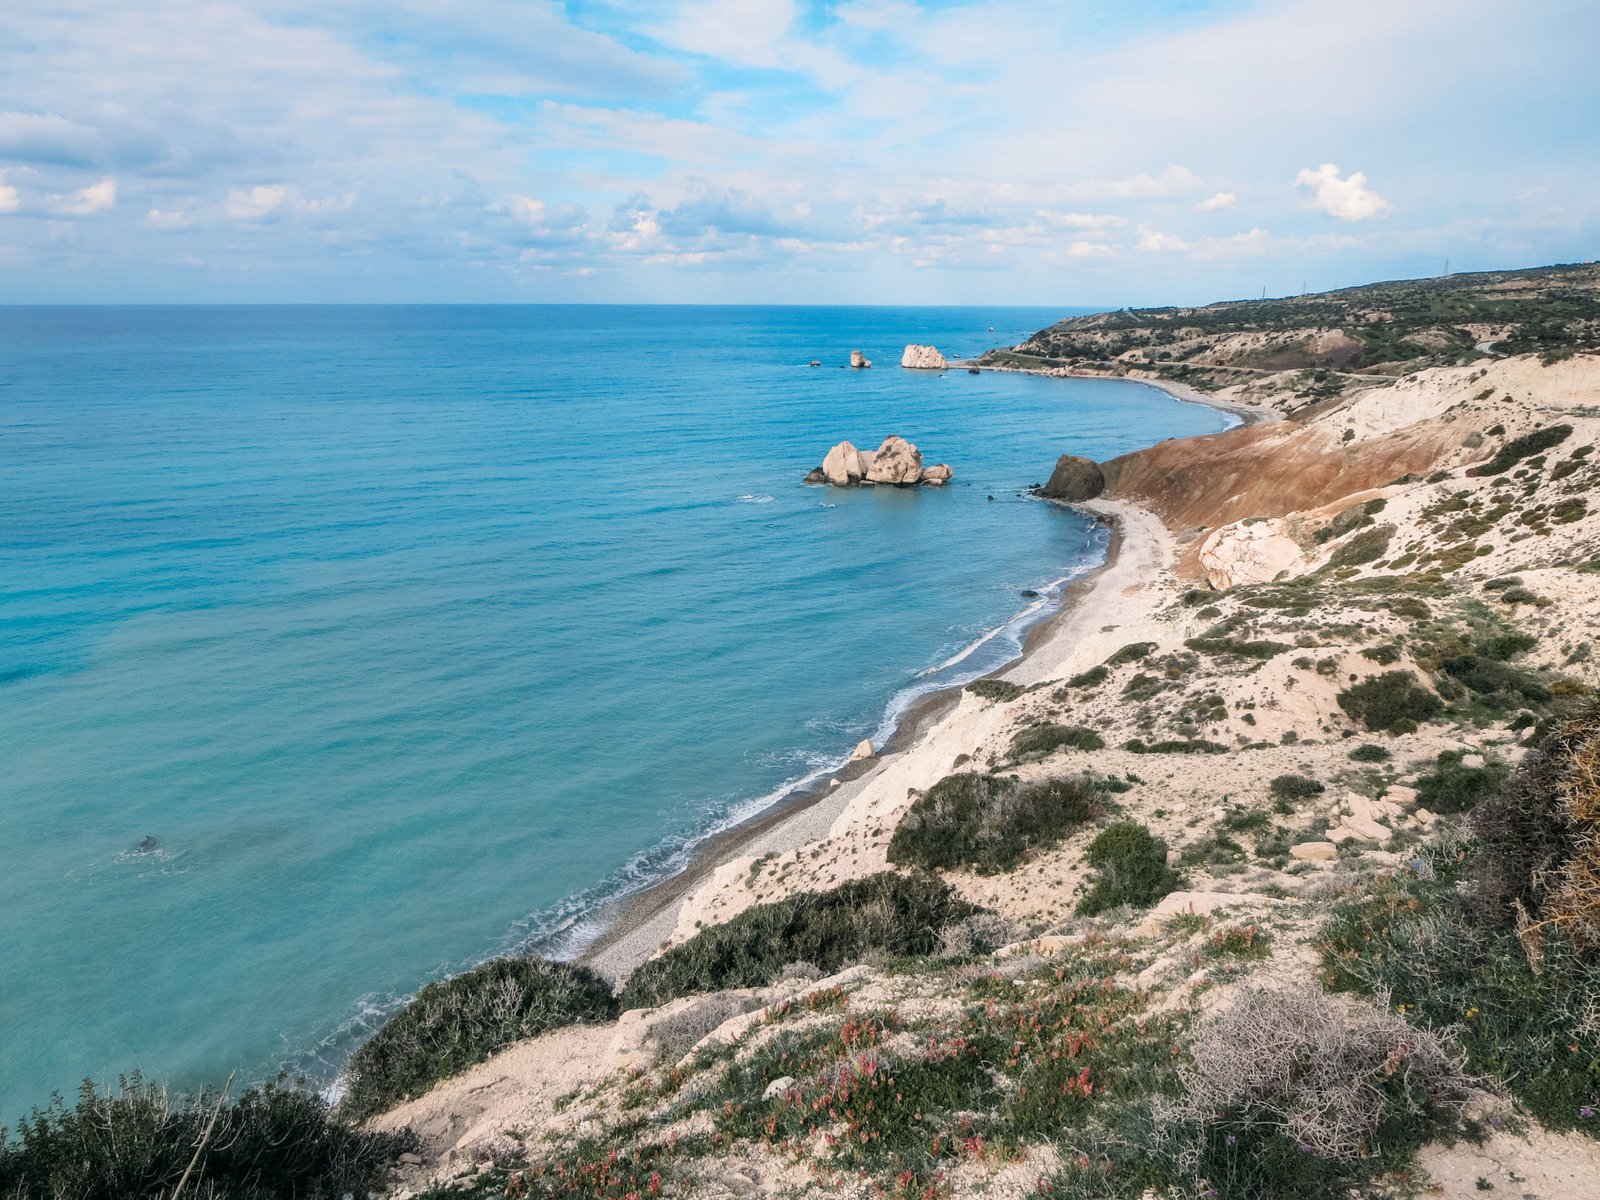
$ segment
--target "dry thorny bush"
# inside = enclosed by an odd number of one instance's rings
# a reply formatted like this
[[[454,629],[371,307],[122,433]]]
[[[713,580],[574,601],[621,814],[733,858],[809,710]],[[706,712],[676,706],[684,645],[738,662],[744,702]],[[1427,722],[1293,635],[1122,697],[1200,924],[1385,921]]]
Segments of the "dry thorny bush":
[[[1230,1007],[1199,1032],[1193,1047],[1193,1066],[1185,1075],[1185,1094],[1170,1114],[1181,1122],[1201,1124],[1223,1117],[1278,1129],[1287,1138],[1322,1157],[1350,1162],[1368,1152],[1373,1137],[1399,1103],[1418,1116],[1426,1106],[1436,1115],[1460,1111],[1470,1093],[1461,1058],[1436,1035],[1414,1027],[1382,1007],[1330,995],[1313,986],[1244,990]]]

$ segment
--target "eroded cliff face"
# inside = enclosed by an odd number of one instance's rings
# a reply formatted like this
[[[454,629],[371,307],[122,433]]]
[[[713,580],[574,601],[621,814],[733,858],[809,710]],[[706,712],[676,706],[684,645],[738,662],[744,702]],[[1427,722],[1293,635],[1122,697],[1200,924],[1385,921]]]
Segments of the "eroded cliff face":
[[[1381,494],[1396,484],[1485,460],[1514,438],[1557,419],[1600,387],[1595,358],[1581,357],[1547,366],[1529,355],[1483,367],[1441,368],[1418,373],[1390,386],[1357,392],[1305,418],[1244,426],[1208,437],[1169,440],[1102,464],[1108,497],[1136,502],[1156,512],[1181,541],[1178,569],[1188,578],[1207,578],[1207,555],[1225,576],[1212,583],[1260,581],[1260,563],[1279,562],[1285,568],[1297,566],[1285,540],[1298,538],[1305,552],[1315,548],[1308,538],[1343,506]],[[1260,530],[1241,528],[1219,537],[1225,526],[1274,520],[1272,546]],[[1234,579],[1228,562],[1258,563]]]

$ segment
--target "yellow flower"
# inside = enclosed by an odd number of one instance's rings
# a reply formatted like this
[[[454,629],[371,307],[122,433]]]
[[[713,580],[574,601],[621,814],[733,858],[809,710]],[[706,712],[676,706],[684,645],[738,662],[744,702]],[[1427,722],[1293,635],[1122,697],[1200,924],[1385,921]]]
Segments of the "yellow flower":
[[[1479,1013],[1480,1010],[1476,1007],[1471,1007],[1466,1011],[1465,1016],[1469,1019],[1475,1018]]]

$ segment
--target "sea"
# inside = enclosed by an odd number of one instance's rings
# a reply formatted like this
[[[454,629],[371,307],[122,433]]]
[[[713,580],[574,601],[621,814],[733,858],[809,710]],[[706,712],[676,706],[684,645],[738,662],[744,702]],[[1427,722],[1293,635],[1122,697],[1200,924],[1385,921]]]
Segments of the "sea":
[[[0,1125],[91,1078],[103,1086],[134,1070],[180,1089],[287,1074],[326,1088],[351,1050],[421,985],[505,952],[580,953],[609,902],[680,870],[696,843],[840,765],[863,736],[881,742],[916,698],[1001,667],[1068,581],[1102,561],[1107,534],[1082,515],[1026,496],[1063,452],[1104,458],[1164,439],[1220,430],[1233,419],[1137,383],[899,369],[905,343],[933,343],[951,357],[1014,343],[1074,309],[509,306],[0,308]],[[955,470],[948,488],[838,490],[801,483],[838,440],[872,448],[896,433]],[[843,368],[854,348],[875,361],[869,371]]]

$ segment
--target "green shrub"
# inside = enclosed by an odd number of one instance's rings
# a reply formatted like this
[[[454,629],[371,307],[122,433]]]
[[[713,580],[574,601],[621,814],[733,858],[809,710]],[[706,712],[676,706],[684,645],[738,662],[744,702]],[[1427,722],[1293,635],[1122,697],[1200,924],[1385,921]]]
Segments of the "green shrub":
[[[1392,756],[1390,751],[1384,747],[1373,743],[1363,743],[1350,752],[1348,756],[1351,760],[1359,762],[1381,762],[1388,761]]]
[[[1157,642],[1136,642],[1124,646],[1105,660],[1105,665],[1114,666],[1142,660],[1157,648]]]
[[[1437,755],[1435,770],[1415,781],[1419,805],[1434,813],[1451,815],[1466,812],[1499,792],[1510,770],[1504,764],[1492,762],[1478,768],[1462,766],[1463,752],[1447,751]]]
[[[1111,672],[1103,665],[1098,665],[1088,671],[1073,676],[1066,681],[1066,687],[1071,688],[1088,688],[1096,686],[1106,680]]]
[[[1326,792],[1324,785],[1310,778],[1294,774],[1285,774],[1274,778],[1269,786],[1272,795],[1277,798],[1287,800],[1296,800],[1307,799]]]
[[[1011,778],[964,772],[943,778],[913,803],[894,831],[887,851],[890,862],[939,870],[970,866],[984,872],[1011,869],[1030,851],[1055,844],[1095,815],[1103,789],[1086,778],[1060,779],[1021,785]]]
[[[1094,751],[1103,749],[1105,744],[1102,738],[1092,730],[1082,726],[1067,726],[1051,723],[1046,723],[1021,730],[1012,740],[1012,754],[1017,757],[1032,755],[1046,755],[1064,747],[1084,751]]]
[[[1228,752],[1228,747],[1222,744],[1202,739],[1176,739],[1147,743],[1141,739],[1135,738],[1123,744],[1121,748],[1130,752],[1140,754],[1163,753],[1197,753],[1220,754]]]
[[[1016,699],[1024,694],[1025,689],[1019,685],[1008,681],[993,679],[982,679],[967,684],[965,690],[984,699],[999,702],[1008,702]]]
[[[1504,444],[1490,460],[1468,470],[1467,475],[1477,477],[1500,475],[1524,459],[1549,449],[1563,442],[1572,433],[1572,427],[1565,423],[1538,430],[1514,439]]]
[[[1224,655],[1265,660],[1292,649],[1287,644],[1266,640],[1248,641],[1227,637],[1202,637],[1189,639],[1184,643],[1190,650],[1215,655]]]
[[[1515,711],[1529,704],[1545,704],[1553,698],[1550,689],[1530,675],[1496,659],[1475,655],[1462,655],[1445,659],[1441,665],[1443,671],[1475,693],[1482,702],[1500,711]]]
[[[1093,916],[1120,906],[1149,907],[1180,886],[1183,879],[1167,865],[1167,847],[1164,841],[1153,836],[1144,825],[1134,822],[1117,822],[1102,831],[1085,851],[1087,860],[1097,873],[1092,886],[1076,907],[1078,914]]]
[[[1383,525],[1363,530],[1351,537],[1334,551],[1328,562],[1328,567],[1356,566],[1376,561],[1384,556],[1397,530],[1393,525]]]
[[[623,1008],[654,1007],[681,996],[730,988],[766,986],[777,979],[785,966],[802,961],[830,973],[870,955],[927,955],[938,948],[940,931],[981,911],[963,900],[937,878],[886,871],[824,891],[800,893],[772,903],[754,906],[727,922],[703,929],[694,937],[639,967],[627,980],[620,996]]]
[[[1337,701],[1345,713],[1371,731],[1401,732],[1437,715],[1444,706],[1435,694],[1417,685],[1416,677],[1411,671],[1390,671],[1365,680],[1338,694]]]
[[[1537,646],[1539,640],[1531,635],[1519,632],[1510,631],[1486,637],[1478,643],[1477,653],[1483,657],[1498,662],[1506,662]]]
[[[117,1089],[100,1093],[86,1080],[72,1108],[60,1099],[21,1122],[13,1139],[0,1129],[0,1195],[10,1200],[150,1200],[171,1196],[192,1161],[195,1165],[186,1186],[190,1195],[231,1200],[313,1200],[388,1191],[389,1174],[399,1155],[415,1148],[415,1135],[362,1132],[334,1118],[320,1097],[276,1084],[250,1089],[231,1102],[209,1090],[193,1096],[175,1096],[135,1075],[121,1080]]]
[[[427,985],[352,1056],[347,1069],[348,1091],[339,1111],[350,1119],[362,1119],[422,1093],[436,1081],[454,1075],[514,1043],[565,1025],[606,1021],[615,1017],[618,1008],[609,983],[587,967],[524,956],[494,959],[460,975]]]

